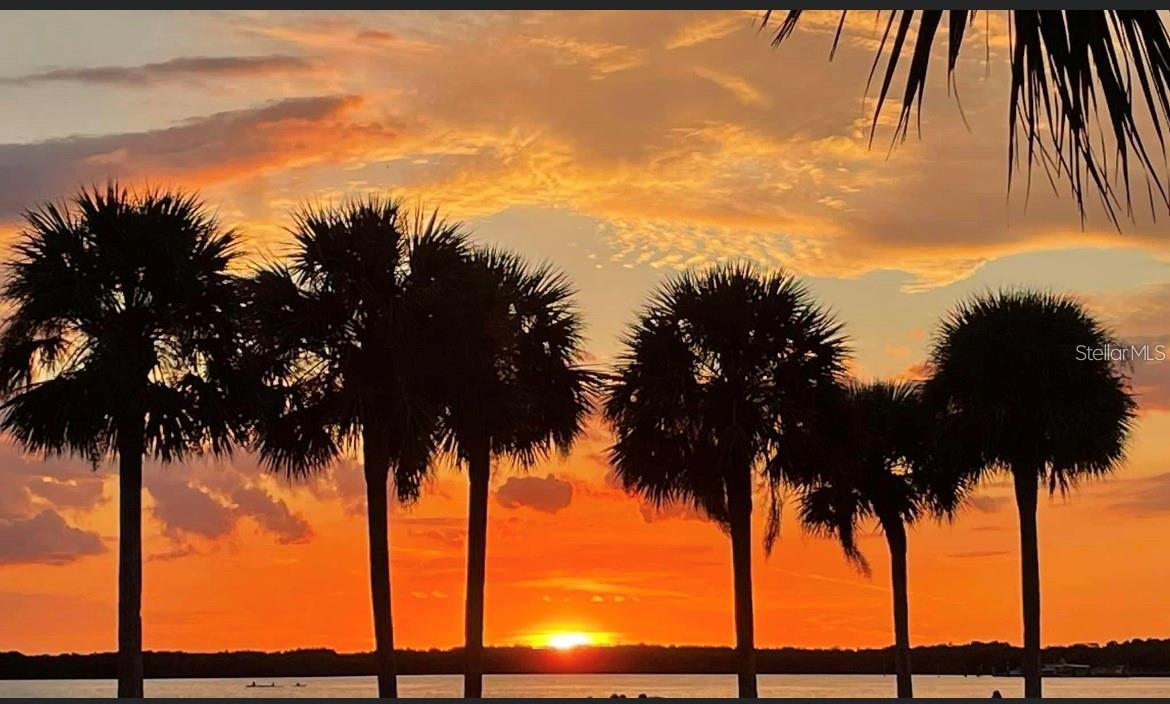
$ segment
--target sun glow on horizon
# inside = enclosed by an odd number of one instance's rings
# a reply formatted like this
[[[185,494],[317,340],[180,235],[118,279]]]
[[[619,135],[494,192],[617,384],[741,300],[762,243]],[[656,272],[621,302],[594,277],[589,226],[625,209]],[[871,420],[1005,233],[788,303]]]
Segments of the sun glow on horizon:
[[[597,645],[598,641],[593,634],[582,632],[557,632],[548,634],[546,641],[547,646],[559,650],[568,650],[582,646]]]
[[[591,629],[588,624],[570,622],[551,625],[531,631],[519,637],[519,641],[530,647],[539,648],[547,648],[560,651],[570,651],[577,648],[596,646],[606,646],[614,644],[617,634],[613,632],[596,630]]]

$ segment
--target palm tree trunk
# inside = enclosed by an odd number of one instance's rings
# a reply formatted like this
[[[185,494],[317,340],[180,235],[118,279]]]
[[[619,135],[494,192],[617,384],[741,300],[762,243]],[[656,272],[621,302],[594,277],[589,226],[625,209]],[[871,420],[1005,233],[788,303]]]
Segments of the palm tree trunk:
[[[388,454],[376,445],[370,433],[363,433],[363,457],[367,495],[368,531],[371,593],[374,623],[378,695],[383,698],[397,698],[397,684],[392,622],[388,524],[388,502],[387,497],[389,466]]]
[[[484,598],[485,582],[488,497],[490,473],[490,447],[486,444],[474,449],[469,466],[469,476],[470,482],[465,617],[465,648],[464,697],[469,698],[482,698]]]
[[[729,482],[728,491],[734,584],[734,608],[736,635],[736,652],[738,692],[739,698],[757,698],[756,655],[754,644],[754,629],[751,556],[751,475],[749,470],[737,481]]]
[[[1025,698],[1038,698],[1042,696],[1041,673],[1041,652],[1040,621],[1041,607],[1037,525],[1038,475],[1037,471],[1017,471],[1013,473],[1020,527],[1022,593],[1024,634],[1023,641],[1023,657],[1021,669],[1024,678]]]
[[[143,584],[141,547],[142,541],[142,485],[143,445],[141,424],[127,423],[120,429],[118,442],[119,460],[119,519],[118,624],[118,698],[142,698],[144,674],[142,649],[143,645],[141,609]]]
[[[893,617],[895,641],[894,650],[894,660],[898,698],[913,698],[912,683],[911,654],[908,619],[907,539],[904,524],[897,518],[882,522],[891,557],[891,569],[893,604]]]

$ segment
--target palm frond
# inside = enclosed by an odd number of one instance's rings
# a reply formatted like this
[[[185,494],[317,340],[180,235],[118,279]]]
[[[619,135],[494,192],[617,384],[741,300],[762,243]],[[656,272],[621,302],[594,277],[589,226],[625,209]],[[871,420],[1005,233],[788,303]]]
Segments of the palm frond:
[[[1072,488],[1081,478],[1108,474],[1123,461],[1136,410],[1124,369],[1099,352],[1118,344],[1110,331],[1093,318],[1079,301],[1067,296],[1034,290],[1008,290],[979,294],[960,303],[939,324],[930,358],[931,376],[926,385],[926,397],[945,436],[944,446],[967,448],[963,461],[985,472],[1004,468],[1016,472],[1034,473],[1053,490]]]
[[[547,263],[534,267],[517,254],[497,247],[478,247],[471,252],[454,294],[451,324],[461,331],[446,377],[447,414],[444,421],[447,448],[465,461],[471,448],[487,446],[493,456],[506,456],[522,466],[529,467],[555,450],[566,453],[583,429],[599,385],[600,375],[583,364],[582,322],[574,301],[575,291],[565,275]]]
[[[373,196],[331,204],[308,204],[294,212],[291,230],[293,245],[289,265],[273,263],[257,268],[245,285],[250,333],[249,365],[265,384],[265,410],[256,425],[256,445],[268,466],[296,476],[313,473],[368,439],[386,456],[399,501],[415,501],[433,465],[444,407],[438,389],[444,364],[460,331],[448,324],[453,284],[469,254],[462,226],[407,207],[398,199]]]
[[[830,313],[818,307],[800,282],[785,272],[764,273],[745,263],[732,263],[701,271],[683,272],[657,289],[624,339],[625,348],[607,390],[603,411],[617,436],[609,454],[617,476],[627,489],[660,504],[681,500],[700,507],[716,521],[728,520],[727,486],[745,473],[755,473],[786,440],[785,435],[809,420],[822,395],[831,392],[849,354],[839,326]]]
[[[802,490],[798,501],[800,522],[805,531],[813,535],[837,539],[848,561],[864,575],[869,576],[871,571],[869,564],[856,542],[856,536],[862,517],[862,508],[855,492],[843,484],[823,484]]]
[[[922,400],[919,384],[902,381],[861,383],[853,381],[825,400],[816,419],[788,436],[786,445],[778,448],[765,470],[797,492],[803,528],[816,535],[837,537],[849,561],[864,571],[867,567],[854,538],[860,529],[871,522],[884,531],[900,533],[926,515],[948,518],[957,510],[971,484],[964,466],[950,465],[939,456],[934,421]]]
[[[1086,194],[1096,193],[1108,218],[1117,226],[1122,212],[1133,217],[1131,172],[1142,174],[1152,209],[1155,201],[1170,209],[1164,164],[1166,155],[1165,132],[1170,119],[1170,36],[1157,10],[1008,10],[1010,31],[1009,187],[1022,155],[1030,181],[1032,169],[1038,162],[1050,179],[1065,181],[1084,219]],[[886,30],[875,56],[871,79],[882,59],[886,59],[871,129],[871,141],[899,66],[907,66],[894,140],[905,139],[913,114],[920,114],[934,46],[947,15],[947,81],[951,82],[974,10],[894,10],[889,13]],[[773,44],[783,43],[796,29],[803,11],[787,12],[774,35]],[[845,24],[844,11],[832,44],[835,51]],[[772,11],[763,14],[763,24],[768,25]]]
[[[6,399],[3,423],[22,443],[41,452],[75,452],[92,459],[113,451],[119,432],[145,433],[147,453],[162,461],[173,461],[200,450],[226,452],[246,427],[244,390],[236,371],[241,343],[239,281],[229,270],[239,254],[237,234],[222,228],[195,195],[178,190],[150,189],[138,192],[112,182],[103,188],[83,189],[69,204],[46,204],[27,212],[0,295],[12,310],[0,335],[0,387]]]

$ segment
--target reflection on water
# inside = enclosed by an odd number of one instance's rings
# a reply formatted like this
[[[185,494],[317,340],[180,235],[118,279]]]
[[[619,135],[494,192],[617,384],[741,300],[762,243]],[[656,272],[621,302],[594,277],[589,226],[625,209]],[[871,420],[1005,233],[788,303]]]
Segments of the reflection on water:
[[[734,675],[492,675],[485,677],[485,695],[496,697],[607,697],[612,694],[676,697],[732,697],[737,690]],[[144,693],[150,697],[376,697],[376,683],[373,677],[333,677],[327,678],[189,679],[147,680]],[[894,677],[871,675],[762,675],[758,683],[761,697],[893,697],[895,690]],[[1054,697],[1170,697],[1170,678],[1064,678],[1045,680],[1045,694]],[[1002,677],[915,676],[915,694],[920,697],[989,697],[993,690],[1000,690],[1005,697],[1022,696],[1022,680]],[[116,690],[114,680],[0,680],[0,697],[112,697]],[[408,697],[460,697],[462,677],[444,674],[440,676],[405,676],[400,678],[400,695]],[[276,687],[247,687],[254,681],[258,685],[276,684]]]

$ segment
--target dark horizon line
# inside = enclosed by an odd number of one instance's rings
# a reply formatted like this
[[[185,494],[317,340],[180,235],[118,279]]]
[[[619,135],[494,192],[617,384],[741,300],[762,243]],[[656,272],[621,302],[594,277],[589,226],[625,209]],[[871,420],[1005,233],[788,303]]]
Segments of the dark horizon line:
[[[637,642],[633,643],[597,643],[577,645],[570,648],[558,648],[547,645],[530,645],[521,643],[484,645],[484,650],[558,653],[642,649],[732,651],[735,646],[688,643]],[[344,657],[373,656],[374,650],[342,650],[322,645],[269,650],[242,648],[210,650],[162,649],[144,649],[144,653],[197,656],[246,654],[272,656],[302,653],[326,653]],[[1139,636],[1103,641],[1074,641],[1044,644],[1043,649],[1094,648],[1106,648],[1138,643],[1170,643],[1170,636]],[[884,646],[851,647],[847,646],[756,646],[756,652],[858,653],[883,652],[894,647],[892,643]],[[993,639],[962,642],[938,642],[912,645],[912,650],[952,649],[991,646],[1019,649],[1021,645],[1007,641]],[[77,651],[34,652],[9,649],[0,651],[0,657],[16,655],[26,657],[93,657],[117,654],[115,650],[81,652]],[[443,647],[395,647],[395,653],[422,654],[459,654],[464,650],[462,645]]]
[[[490,646],[484,649],[484,672],[488,674],[729,674],[736,672],[735,650],[729,646],[621,645],[580,646],[568,651],[536,646]],[[266,653],[259,651],[223,651],[216,653],[189,653],[178,651],[148,651],[144,653],[145,674],[148,679],[191,678],[244,678],[370,676],[378,672],[373,652],[342,654],[323,648]],[[1044,647],[1045,661],[1054,664],[1063,662],[1087,665],[1095,676],[1170,676],[1170,638]],[[757,648],[758,673],[823,675],[844,674],[892,675],[891,646],[866,649],[841,649]],[[920,675],[1012,676],[1022,648],[1005,642],[973,642],[963,645],[924,645],[913,648],[914,672]],[[0,680],[27,679],[112,679],[116,672],[116,653],[34,655],[0,651]],[[465,661],[462,647],[439,650],[396,650],[399,675],[458,675],[464,671]]]

